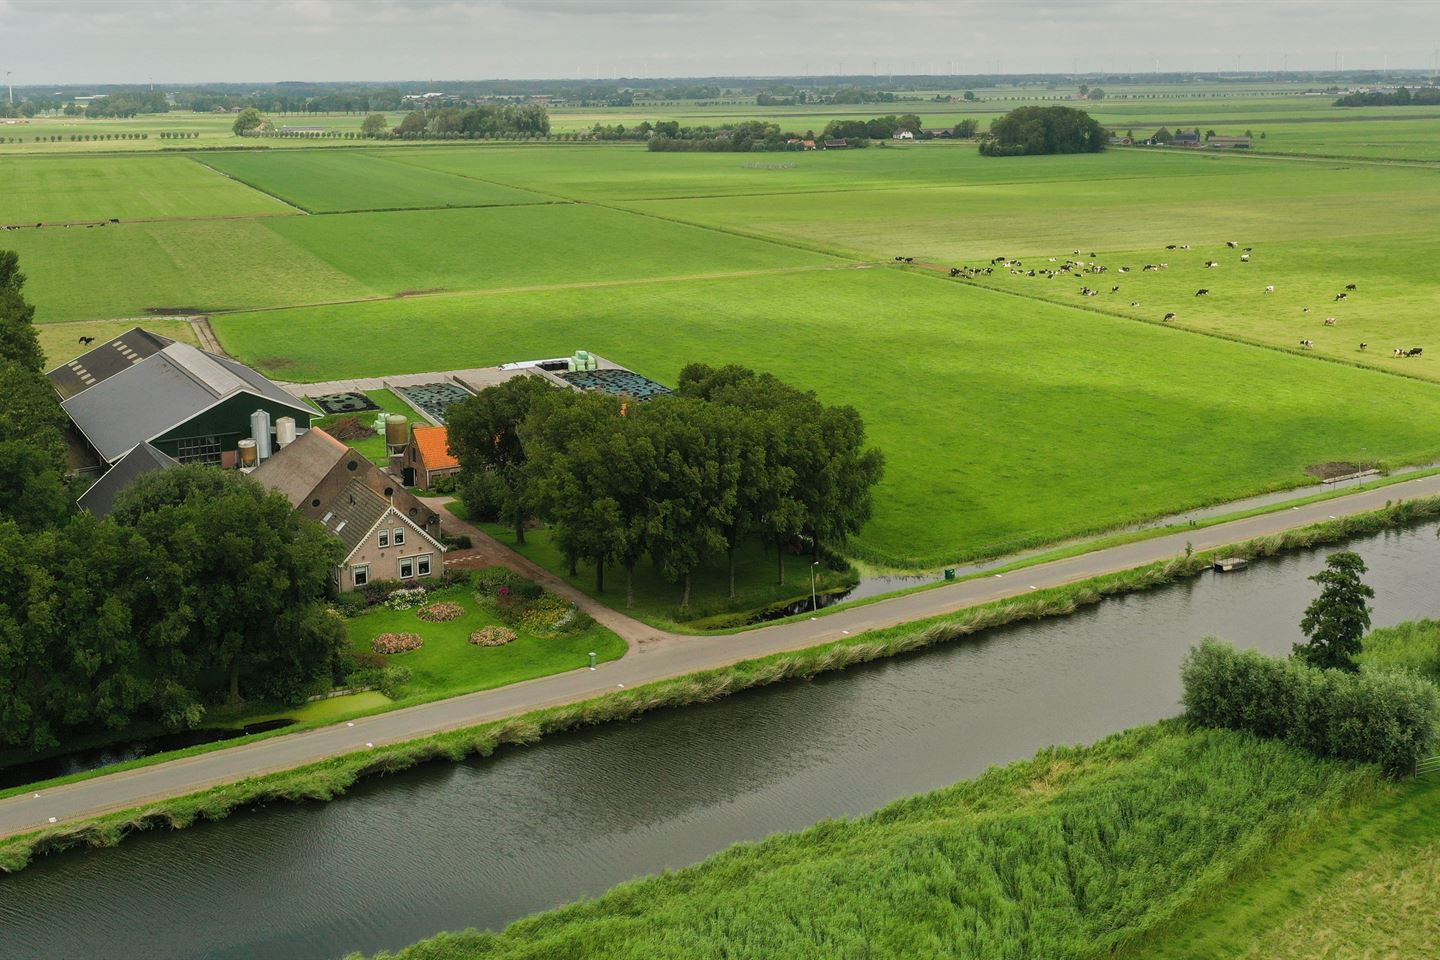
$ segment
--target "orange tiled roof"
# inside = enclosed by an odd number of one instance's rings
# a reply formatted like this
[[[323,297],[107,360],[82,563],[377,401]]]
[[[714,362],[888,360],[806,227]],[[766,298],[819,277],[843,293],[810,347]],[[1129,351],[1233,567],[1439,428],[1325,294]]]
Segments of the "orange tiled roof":
[[[459,466],[457,459],[448,452],[448,429],[443,426],[418,426],[413,427],[413,438],[421,459],[428,470],[454,468]]]

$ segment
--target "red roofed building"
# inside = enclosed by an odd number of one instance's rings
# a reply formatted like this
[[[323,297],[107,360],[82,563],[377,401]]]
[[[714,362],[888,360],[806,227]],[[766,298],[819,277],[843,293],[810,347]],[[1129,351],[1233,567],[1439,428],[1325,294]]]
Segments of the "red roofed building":
[[[460,466],[457,459],[449,452],[447,427],[443,426],[429,426],[415,425],[412,431],[411,438],[404,450],[402,464],[405,469],[413,471],[413,485],[429,490],[437,479],[458,474]],[[412,478],[406,477],[408,483]]]

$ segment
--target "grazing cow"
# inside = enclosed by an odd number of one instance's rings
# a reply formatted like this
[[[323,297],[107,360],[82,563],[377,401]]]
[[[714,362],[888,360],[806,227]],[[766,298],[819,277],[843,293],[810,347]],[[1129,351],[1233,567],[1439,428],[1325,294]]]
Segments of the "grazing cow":
[[[1302,308],[1302,312],[1305,313],[1309,313],[1311,309],[1307,306]]]
[[[949,271],[949,276],[953,278],[961,274],[960,268],[955,268],[951,267]]]
[[[1346,299],[1349,295],[1345,293],[1339,293],[1334,298],[1336,302]]]
[[[1130,305],[1132,308],[1137,307],[1140,305],[1140,301],[1132,301],[1131,300]]]
[[[1248,263],[1250,258],[1248,254],[1242,254],[1239,260],[1243,263]]]
[[[900,262],[904,259],[900,256],[895,256],[894,259],[895,262]]]
[[[88,345],[94,342],[95,338],[88,336],[82,336],[78,338],[78,343],[82,345]]]
[[[914,262],[914,261],[913,257],[905,257],[904,262],[908,264]]]
[[[1357,284],[1351,283],[1346,285],[1345,289],[1348,291],[1353,291],[1357,290]]]
[[[1313,349],[1313,341],[1309,339],[1303,339],[1299,341],[1300,345],[1303,349]]]
[[[1243,252],[1250,253],[1248,252],[1253,252],[1253,247],[1245,247],[1244,249],[1243,247]]]
[[[1233,241],[1226,241],[1226,246],[1233,249],[1238,247],[1237,243]]]
[[[1200,288],[1195,294],[1196,297],[1205,296],[1209,295],[1210,292],[1208,288]]]
[[[1368,343],[1362,341],[1359,345],[1359,350],[1363,352],[1367,349]]]
[[[1333,317],[1327,317],[1324,322],[1324,326],[1330,327],[1335,326],[1337,322],[1337,318],[1332,316]]]
[[[1176,318],[1176,313],[1172,312],[1167,312],[1162,319],[1162,322],[1168,322]]]
[[[1273,294],[1275,291],[1275,285],[1267,285],[1264,289],[1264,294]]]
[[[1112,286],[1111,293],[1119,292],[1120,288],[1117,284],[1116,286]]]
[[[1191,248],[1189,244],[1184,244],[1179,248],[1182,250],[1190,250]]]
[[[1122,266],[1117,269],[1121,273],[1128,273],[1132,269],[1128,266]]]
[[[1405,350],[1402,348],[1395,348],[1393,352],[1393,356],[1397,357],[1401,357],[1405,356]]]
[[[1219,263],[1215,261],[1206,261],[1205,266],[1208,269],[1218,267]]]
[[[1177,248],[1177,245],[1172,243],[1173,244],[1167,244],[1165,248],[1168,250],[1173,250]]]
[[[1405,357],[1418,357],[1422,355],[1423,349],[1419,347],[1415,347],[1405,351]]]

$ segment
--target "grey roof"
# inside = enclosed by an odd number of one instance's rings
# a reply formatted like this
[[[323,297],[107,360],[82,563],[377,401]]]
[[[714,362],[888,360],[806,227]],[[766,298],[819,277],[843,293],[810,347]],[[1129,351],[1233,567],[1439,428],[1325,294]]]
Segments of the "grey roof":
[[[120,375],[114,375],[61,402],[66,413],[106,461],[113,462],[140,442],[148,441],[229,396],[244,393],[267,397],[308,413],[292,396],[240,365],[177,342],[138,362]]]
[[[78,505],[98,517],[107,516],[112,511],[116,495],[141,475],[180,466],[178,462],[148,443],[140,443],[118,461],[79,497]]]
[[[62,398],[72,397],[147,358],[175,342],[136,326],[105,344],[91,349],[72,360],[48,372],[47,376]]]
[[[321,523],[345,545],[347,558],[390,509],[390,503],[358,480],[352,480],[327,507]]]

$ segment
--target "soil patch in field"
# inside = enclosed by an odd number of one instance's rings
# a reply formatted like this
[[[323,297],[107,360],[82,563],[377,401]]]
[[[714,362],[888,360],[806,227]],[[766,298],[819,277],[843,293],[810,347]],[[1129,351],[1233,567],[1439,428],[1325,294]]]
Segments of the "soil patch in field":
[[[175,306],[171,307],[161,306],[151,306],[145,308],[147,314],[155,316],[188,316],[207,313],[209,309],[197,306]]]
[[[402,298],[447,292],[445,288],[418,288],[400,291],[394,295],[397,299]]]
[[[343,417],[326,427],[325,431],[341,442],[359,441],[376,435],[372,426],[367,424],[356,416]]]
[[[1341,461],[1333,461],[1325,463],[1307,466],[1304,471],[1308,475],[1324,480],[1356,473],[1367,468],[1367,465]]]

